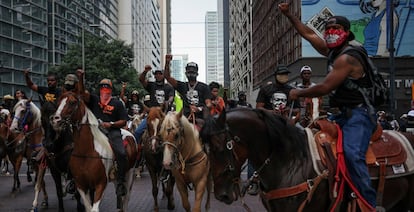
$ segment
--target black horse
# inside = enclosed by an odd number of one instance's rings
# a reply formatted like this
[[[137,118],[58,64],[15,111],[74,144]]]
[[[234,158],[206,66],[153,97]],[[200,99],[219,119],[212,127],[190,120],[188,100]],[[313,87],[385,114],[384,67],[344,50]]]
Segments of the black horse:
[[[80,196],[78,192],[76,192],[75,187],[72,180],[72,176],[69,169],[69,161],[72,153],[73,147],[73,140],[72,133],[70,129],[65,129],[61,131],[57,132],[54,130],[50,122],[50,117],[55,113],[56,109],[56,105],[50,102],[46,102],[41,106],[42,118],[42,123],[45,133],[45,138],[44,143],[47,149],[48,154],[47,161],[51,174],[54,180],[57,193],[59,211],[64,212],[63,197],[68,193],[73,193],[77,202],[77,211],[85,211],[84,207],[80,200]],[[71,184],[63,190],[62,185],[62,176]]]
[[[214,192],[217,199],[225,203],[230,204],[240,196],[240,174],[242,165],[247,158],[251,161],[260,184],[262,203],[268,211],[322,211],[328,211],[333,201],[330,197],[328,177],[323,173],[319,175],[314,169],[306,135],[304,131],[290,124],[282,117],[261,110],[241,108],[223,112],[219,117],[207,119],[200,134],[203,142],[209,144],[211,167],[214,183]],[[407,174],[397,178],[387,179],[384,186],[383,205],[388,211],[414,211],[414,175]],[[378,180],[373,180],[373,186],[378,185]],[[413,138],[405,136],[411,142],[413,146]],[[348,201],[348,195],[344,195],[344,202]],[[341,210],[347,206],[342,204]]]

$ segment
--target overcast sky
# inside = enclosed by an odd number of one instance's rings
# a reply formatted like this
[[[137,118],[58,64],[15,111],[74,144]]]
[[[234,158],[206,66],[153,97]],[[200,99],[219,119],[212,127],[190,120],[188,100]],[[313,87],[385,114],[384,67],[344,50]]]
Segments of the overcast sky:
[[[205,16],[207,11],[217,11],[217,0],[171,0],[171,12],[172,54],[188,54],[190,61],[196,62],[199,66],[199,76],[197,79],[200,81],[205,82],[205,22]]]

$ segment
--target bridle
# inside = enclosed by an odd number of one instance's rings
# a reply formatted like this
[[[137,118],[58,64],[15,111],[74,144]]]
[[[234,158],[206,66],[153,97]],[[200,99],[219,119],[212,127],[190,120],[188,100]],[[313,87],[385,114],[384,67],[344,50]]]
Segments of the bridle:
[[[12,117],[18,121],[18,130],[20,131],[24,130],[25,125],[29,122],[29,119],[33,117],[33,114],[31,110],[30,102],[26,102],[25,105],[25,111],[23,117],[16,116],[16,114]]]
[[[75,107],[68,115],[64,117],[62,115],[61,124],[62,128],[66,129],[64,128],[72,129],[72,127],[77,126],[79,126],[81,121],[79,120],[75,122],[72,121],[74,120],[73,118],[75,114],[78,110],[80,106],[81,99],[80,96],[76,95],[71,95],[76,97],[76,101],[77,99]],[[69,96],[65,98],[67,99],[66,104],[72,105],[69,103],[68,102]]]

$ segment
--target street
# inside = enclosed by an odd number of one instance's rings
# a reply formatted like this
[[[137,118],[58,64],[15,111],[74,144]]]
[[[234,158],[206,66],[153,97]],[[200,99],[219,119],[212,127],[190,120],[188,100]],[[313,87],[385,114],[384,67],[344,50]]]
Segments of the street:
[[[20,173],[21,191],[14,197],[11,196],[11,191],[13,180],[12,175],[0,174],[0,211],[5,212],[11,211],[15,212],[20,211],[29,211],[34,197],[34,185],[26,181],[25,166],[24,164]],[[148,173],[145,169],[141,178],[136,178],[133,187],[129,204],[129,211],[153,211],[153,200],[151,190],[151,180]],[[236,212],[245,211],[242,205],[242,201],[239,200],[231,205],[227,205],[216,200],[211,192],[210,211],[217,212]],[[56,196],[56,191],[53,180],[49,172],[45,175],[46,187],[49,197],[49,209],[42,209],[40,206],[38,211],[57,211],[58,207],[58,204]],[[103,211],[116,211],[115,193],[114,184],[110,183],[107,187],[102,201],[99,208]],[[253,211],[265,211],[259,199],[259,196],[251,196],[246,193],[244,200],[248,207]],[[67,195],[64,199],[65,211],[76,211],[76,201],[72,199],[72,195]],[[175,187],[174,192],[175,203],[176,207],[174,211],[180,212],[184,210],[181,205],[181,199],[176,188]],[[167,208],[167,200],[162,198],[162,193],[160,190],[159,195],[159,211],[169,211]],[[190,191],[190,201],[192,204],[194,197],[194,192]],[[43,199],[43,194],[39,193],[39,205]],[[246,172],[242,172],[242,179],[245,179]],[[204,212],[205,199],[202,203],[202,209]],[[13,171],[11,166],[11,172]]]

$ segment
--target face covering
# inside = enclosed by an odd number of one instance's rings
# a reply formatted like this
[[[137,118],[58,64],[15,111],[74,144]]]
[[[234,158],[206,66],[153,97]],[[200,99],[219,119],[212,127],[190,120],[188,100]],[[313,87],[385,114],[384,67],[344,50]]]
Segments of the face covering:
[[[276,79],[279,83],[283,84],[287,83],[289,79],[287,74],[282,74],[284,75],[276,75]]]
[[[326,42],[328,48],[335,48],[342,45],[347,39],[348,37],[348,33],[341,29],[329,29],[325,31],[324,38]]]
[[[104,87],[100,89],[100,101],[102,105],[107,105],[110,101],[112,97],[112,89],[108,88],[104,88]]]
[[[74,89],[76,87],[73,85],[65,84],[64,86],[65,90],[70,91]]]
[[[195,73],[186,73],[186,77],[187,77],[189,81],[196,81],[197,75],[199,74]]]

